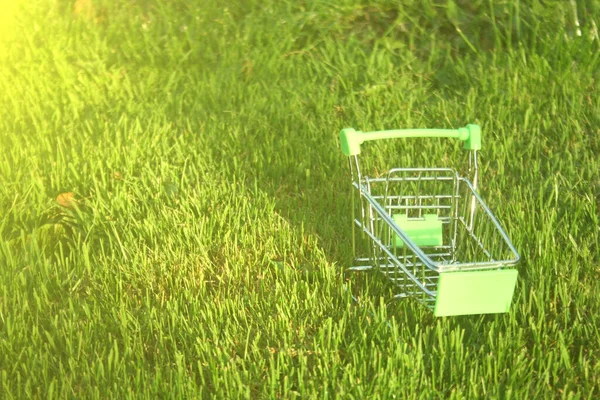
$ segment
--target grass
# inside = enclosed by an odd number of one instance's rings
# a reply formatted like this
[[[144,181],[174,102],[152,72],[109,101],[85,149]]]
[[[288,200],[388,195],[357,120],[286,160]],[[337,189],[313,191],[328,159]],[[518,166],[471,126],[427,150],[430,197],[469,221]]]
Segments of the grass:
[[[599,244],[600,172],[600,56],[597,26],[600,21],[598,1],[354,1],[242,2],[236,5],[210,1],[114,0],[80,0],[73,2],[34,0],[9,9],[0,43],[0,398],[148,397],[221,398],[596,398],[600,389],[600,267]],[[344,269],[351,263],[349,174],[336,137],[340,128],[455,127],[477,122],[483,127],[482,196],[501,221],[522,256],[516,293],[510,314],[436,319],[413,300],[384,305],[376,279],[360,308],[344,290]],[[460,151],[442,141],[427,145],[405,142],[372,145],[364,152],[392,167],[448,149],[450,162]],[[583,34],[578,36],[573,5]]]

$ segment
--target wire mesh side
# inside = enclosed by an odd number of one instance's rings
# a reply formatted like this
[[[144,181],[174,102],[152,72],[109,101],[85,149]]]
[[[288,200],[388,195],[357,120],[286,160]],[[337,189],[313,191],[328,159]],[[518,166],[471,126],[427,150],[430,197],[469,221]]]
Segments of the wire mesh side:
[[[468,180],[459,177],[458,186],[458,198],[456,214],[456,233],[453,239],[454,261],[452,267],[462,270],[471,269],[488,269],[514,266],[519,260],[519,255],[501,225]]]
[[[356,226],[358,264],[355,269],[369,269],[372,265],[397,287],[397,297],[416,296],[427,303],[433,301],[437,285],[438,273],[433,267],[435,263],[452,260],[453,251],[451,241],[454,232],[457,176],[454,170],[446,168],[433,169],[400,168],[389,171],[385,176],[373,178],[366,177],[362,179],[362,183],[354,182],[355,199],[354,222]],[[403,215],[409,220],[421,220],[426,214],[435,215],[442,225],[444,243],[438,246],[415,248],[393,220],[394,216]],[[404,246],[399,246],[399,242],[406,242]]]

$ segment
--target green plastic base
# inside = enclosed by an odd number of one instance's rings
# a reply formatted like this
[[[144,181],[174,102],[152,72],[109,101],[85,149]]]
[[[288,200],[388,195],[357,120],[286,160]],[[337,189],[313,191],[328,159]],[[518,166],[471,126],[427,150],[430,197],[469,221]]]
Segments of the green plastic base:
[[[435,316],[443,316],[496,313],[504,313],[509,311],[518,273],[516,269],[504,269],[502,270],[492,270],[440,273],[434,312]]]
[[[393,216],[395,222],[408,236],[417,246],[440,246],[443,244],[442,229],[442,221],[439,220],[437,214],[425,214],[421,220],[409,220],[405,214],[398,214]],[[395,244],[396,247],[403,247],[404,244],[400,237],[396,237]]]

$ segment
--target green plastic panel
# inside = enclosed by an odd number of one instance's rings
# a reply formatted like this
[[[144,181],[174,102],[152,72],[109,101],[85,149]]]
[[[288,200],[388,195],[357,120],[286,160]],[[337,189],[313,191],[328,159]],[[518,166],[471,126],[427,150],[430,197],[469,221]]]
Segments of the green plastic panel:
[[[501,270],[490,270],[440,273],[434,312],[435,316],[444,316],[499,313],[509,312],[518,273],[517,269],[503,269]]]
[[[423,220],[409,220],[405,214],[398,214],[393,216],[395,222],[408,236],[417,246],[440,246],[443,244],[442,231],[442,221],[439,220],[437,214],[425,214]],[[404,244],[400,237],[396,237],[395,244],[396,247],[403,247]]]

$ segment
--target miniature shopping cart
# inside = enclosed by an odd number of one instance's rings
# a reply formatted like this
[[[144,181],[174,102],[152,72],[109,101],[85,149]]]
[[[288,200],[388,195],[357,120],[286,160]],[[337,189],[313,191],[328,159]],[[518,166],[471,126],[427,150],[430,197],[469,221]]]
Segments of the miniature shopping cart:
[[[377,270],[392,283],[395,298],[414,297],[432,309],[436,316],[501,313],[509,311],[517,277],[518,253],[498,221],[477,192],[478,174],[477,152],[481,147],[481,129],[476,124],[455,130],[445,129],[420,129],[360,132],[350,128],[343,129],[340,134],[342,151],[348,157],[352,176],[353,241],[354,263],[350,270],[356,271]],[[383,139],[439,137],[455,138],[464,142],[464,149],[468,150],[468,168],[473,178],[469,181],[453,168],[394,168],[372,177],[364,175],[360,170],[359,156],[363,142]]]

